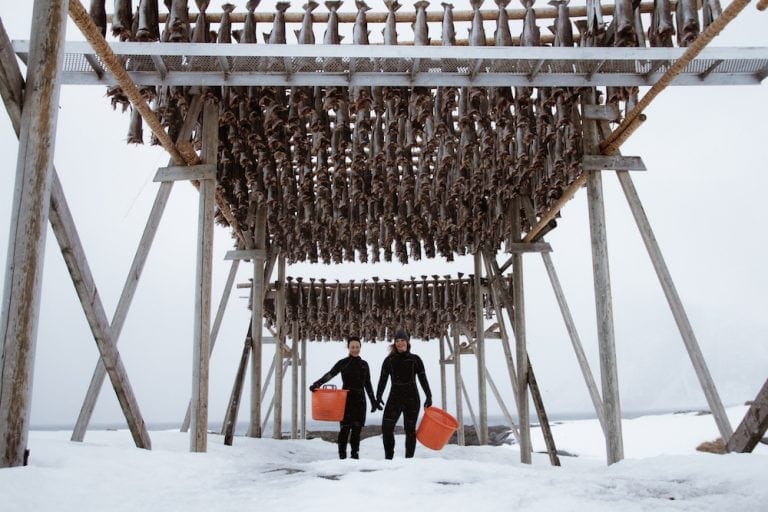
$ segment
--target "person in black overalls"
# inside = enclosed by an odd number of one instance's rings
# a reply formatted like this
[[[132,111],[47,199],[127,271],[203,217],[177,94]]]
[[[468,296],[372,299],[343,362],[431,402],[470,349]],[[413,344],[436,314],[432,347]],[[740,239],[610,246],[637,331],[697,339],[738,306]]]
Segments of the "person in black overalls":
[[[368,363],[359,356],[361,348],[360,338],[356,336],[350,336],[347,341],[349,356],[338,361],[333,368],[310,386],[310,391],[314,391],[340,373],[342,377],[342,389],[348,390],[344,416],[340,424],[340,429],[337,441],[340,459],[345,459],[347,455],[347,443],[349,439],[351,449],[351,458],[358,460],[361,428],[365,425],[366,407],[366,402],[363,390],[367,393],[369,399],[374,406],[372,413],[378,408],[374,398]]]
[[[395,332],[395,341],[390,353],[383,362],[377,390],[377,405],[381,407],[383,394],[390,376],[392,381],[389,397],[384,408],[382,424],[382,433],[385,455],[386,459],[393,459],[395,443],[394,434],[394,428],[402,412],[404,417],[405,443],[405,457],[410,458],[414,456],[416,444],[416,426],[420,405],[420,398],[416,384],[417,376],[425,395],[424,407],[430,407],[432,403],[432,398],[423,363],[420,357],[410,352],[410,346],[408,334],[404,330],[400,329]]]

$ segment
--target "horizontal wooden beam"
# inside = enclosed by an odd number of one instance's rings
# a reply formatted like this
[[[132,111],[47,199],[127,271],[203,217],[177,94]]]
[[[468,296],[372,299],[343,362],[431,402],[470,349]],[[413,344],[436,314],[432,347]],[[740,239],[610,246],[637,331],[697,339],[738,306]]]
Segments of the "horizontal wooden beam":
[[[583,155],[582,166],[585,171],[609,170],[638,171],[643,171],[647,170],[641,157],[635,156],[609,155]]]
[[[186,181],[197,180],[216,179],[216,165],[212,164],[197,164],[199,165],[181,166],[171,166],[158,168],[157,172],[152,182]]]
[[[236,250],[228,251],[225,256],[224,260],[251,260],[259,258],[263,259],[267,259],[267,251],[263,249],[254,249],[252,250]],[[240,283],[236,287],[241,288]],[[247,287],[250,288],[250,285]]]
[[[545,242],[529,243],[524,243],[518,242],[516,243],[509,243],[505,244],[505,252],[510,253],[539,252],[553,252],[550,244]]]

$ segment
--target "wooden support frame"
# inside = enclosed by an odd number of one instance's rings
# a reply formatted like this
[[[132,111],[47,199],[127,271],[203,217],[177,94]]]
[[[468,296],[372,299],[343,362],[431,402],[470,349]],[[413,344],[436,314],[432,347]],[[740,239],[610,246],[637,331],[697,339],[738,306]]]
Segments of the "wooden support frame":
[[[232,446],[236,425],[240,400],[241,400],[246,368],[251,351],[252,337],[251,324],[249,320],[248,328],[232,391],[231,392],[221,432],[224,437],[224,444],[228,446]]]
[[[300,392],[300,410],[301,432],[301,438],[305,440],[307,436],[306,413],[306,405],[307,377],[306,373],[307,363],[306,355],[307,353],[307,340],[303,338],[301,340],[301,345]]]
[[[452,350],[454,361],[454,393],[456,405],[456,415],[459,426],[457,433],[457,443],[460,447],[465,445],[465,437],[464,426],[463,407],[461,391],[462,389],[461,366],[460,356],[461,356],[460,336],[455,324],[452,324],[450,329],[453,340],[453,350]]]
[[[603,405],[605,414],[607,463],[612,464],[623,459],[623,442],[614,331],[606,228],[602,186],[602,174],[598,171],[587,173],[587,194],[593,269],[593,276],[602,388]],[[588,154],[595,154],[599,152],[600,143],[597,122],[588,120],[583,123],[584,135],[584,151]],[[585,98],[584,104],[595,104],[595,91],[590,89]]]
[[[291,326],[291,414],[291,439],[298,439],[298,387],[299,379],[298,334],[299,330],[297,322],[293,322]]]
[[[50,162],[51,183],[50,188],[50,220],[84,309],[102,358],[106,361],[109,375],[136,445],[143,448],[151,449],[151,442],[118,352],[89,268],[77,232],[55,169]],[[23,125],[21,113],[24,81],[15,60],[3,61],[3,70],[0,82],[0,92],[6,105],[14,105],[8,111],[14,129],[21,137]],[[46,96],[45,101],[51,101],[56,105],[58,92],[53,96],[47,88],[55,84],[55,78],[43,78],[45,85],[37,90]],[[27,427],[22,425],[18,436],[2,437],[9,440],[11,444],[23,440],[25,449]],[[0,46],[7,47],[8,39],[4,29],[0,24]],[[15,415],[19,420],[28,421],[28,413],[23,410]],[[30,65],[27,69],[34,84],[38,80],[33,73],[34,66]],[[55,46],[48,46],[46,50],[53,58],[58,51]],[[39,100],[29,96],[30,111],[34,109]],[[48,37],[64,37],[57,29],[49,32]],[[14,449],[10,446],[3,452],[9,455],[8,460],[13,459]],[[0,432],[6,433],[4,422],[0,420]],[[43,15],[48,19],[59,19],[49,13]],[[37,321],[37,313],[30,316],[33,322]],[[48,72],[55,72],[58,67],[49,67]],[[7,359],[5,354],[2,359],[3,368]],[[45,166],[45,158],[37,162]],[[59,8],[66,12],[66,7],[59,4]],[[48,200],[40,202],[48,206]],[[10,281],[6,279],[6,286],[10,286]],[[4,458],[1,465],[7,462]]]
[[[221,323],[229,301],[239,265],[239,260],[234,260],[231,265],[229,273],[222,294],[214,321],[211,329],[209,358],[211,357],[214,349]],[[181,432],[187,432],[190,424],[190,417],[191,403],[189,403],[187,409],[184,420],[180,429]]]
[[[35,0],[32,16],[50,23],[34,25],[31,36],[32,46],[28,61],[26,97],[20,110],[21,116],[15,186],[13,197],[5,286],[2,305],[2,332],[3,353],[0,368],[0,468],[24,465],[30,418],[35,351],[39,316],[47,221],[49,216],[50,196],[60,87],[58,76],[63,61],[67,0]],[[20,98],[23,91],[16,91],[16,97]]]
[[[190,413],[190,452],[207,452],[208,398],[208,387],[211,344],[211,298],[215,195],[216,183],[215,179],[205,179],[200,182],[198,229],[198,243],[195,297],[195,308],[193,330],[193,350],[192,395]],[[218,152],[218,106],[211,101],[204,104],[202,128],[202,160],[207,164],[215,166]]]
[[[447,384],[446,379],[445,356],[445,342],[444,337],[446,336],[441,335],[439,339],[439,358],[440,372],[441,394],[441,407],[443,410],[447,410]]]
[[[730,452],[735,452],[744,453],[751,452],[765,433],[768,428],[768,379],[767,379],[741,422],[734,433],[726,443],[726,449]]]
[[[684,344],[721,435],[726,442],[731,436],[733,432],[723,405],[702,353],[683,305],[672,280],[671,276],[631,178],[626,171],[620,171],[616,173],[654,268],[683,340]]]
[[[115,343],[117,343],[141,277],[150,250],[170,195],[174,182],[163,182],[159,187],[129,271],[117,306],[110,325]],[[106,373],[100,358],[96,364],[88,389],[72,434],[71,441],[83,441],[86,431],[94,410]],[[193,98],[176,142],[188,140],[196,124],[202,108],[202,98],[198,95]]]
[[[251,404],[250,425],[248,436],[258,438],[262,436],[261,406],[262,348],[262,334],[264,283],[270,278],[264,275],[264,269],[265,257],[260,253],[255,255],[253,262],[254,270],[251,294],[251,317],[253,338],[251,361]],[[260,205],[256,214],[256,218],[254,234],[255,249],[265,249],[266,239],[266,209],[265,205]]]
[[[484,324],[484,319],[482,303],[482,269],[481,252],[478,248],[474,255],[474,270],[475,274],[474,299],[475,317],[476,323],[475,328],[476,338],[475,354],[477,363],[479,414],[480,419],[479,422],[478,439],[480,445],[488,445],[487,404],[486,373],[485,357]]]
[[[274,405],[274,416],[273,439],[282,439],[282,413],[284,366],[283,348],[285,337],[285,320],[284,316],[286,260],[284,254],[279,253],[277,257],[278,276],[277,293],[275,304],[277,320],[277,326],[275,350],[275,383],[273,403]]]

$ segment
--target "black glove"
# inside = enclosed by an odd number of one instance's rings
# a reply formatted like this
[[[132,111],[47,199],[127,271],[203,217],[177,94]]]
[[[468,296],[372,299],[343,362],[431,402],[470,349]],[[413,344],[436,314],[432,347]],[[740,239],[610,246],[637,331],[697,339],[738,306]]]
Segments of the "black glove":
[[[427,396],[424,403],[424,408],[427,408],[432,406],[432,398],[431,396]]]
[[[383,402],[380,398],[373,401],[372,400],[372,404],[371,413],[375,413],[378,410],[383,410]]]
[[[314,383],[308,387],[310,392],[314,392],[316,390],[320,387],[320,385],[316,383]]]

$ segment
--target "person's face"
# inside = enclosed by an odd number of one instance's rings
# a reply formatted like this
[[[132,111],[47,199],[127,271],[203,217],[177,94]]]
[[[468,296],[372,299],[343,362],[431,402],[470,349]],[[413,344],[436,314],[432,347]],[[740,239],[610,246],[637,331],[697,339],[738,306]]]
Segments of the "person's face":
[[[348,346],[349,354],[351,356],[355,357],[359,356],[361,349],[361,344],[360,342],[355,340],[356,341],[351,341]]]
[[[407,349],[407,340],[402,338],[399,338],[395,340],[395,347],[398,352],[405,352]]]

